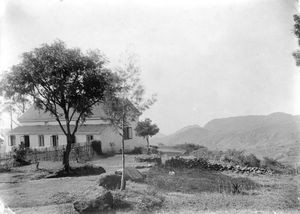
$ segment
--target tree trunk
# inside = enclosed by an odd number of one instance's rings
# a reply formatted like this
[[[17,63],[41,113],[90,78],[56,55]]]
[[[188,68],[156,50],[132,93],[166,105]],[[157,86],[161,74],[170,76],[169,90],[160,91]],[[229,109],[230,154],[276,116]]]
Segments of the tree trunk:
[[[149,156],[150,152],[150,148],[149,141],[149,136],[146,137],[147,145],[147,153]]]
[[[122,141],[122,170],[121,185],[120,190],[125,190],[125,156],[124,152],[125,148],[124,143],[124,134],[123,132]]]
[[[70,170],[69,157],[71,149],[71,145],[74,143],[74,139],[72,135],[68,135],[67,138],[67,143],[66,150],[64,152],[63,157],[63,161],[64,169],[66,172],[70,172]]]

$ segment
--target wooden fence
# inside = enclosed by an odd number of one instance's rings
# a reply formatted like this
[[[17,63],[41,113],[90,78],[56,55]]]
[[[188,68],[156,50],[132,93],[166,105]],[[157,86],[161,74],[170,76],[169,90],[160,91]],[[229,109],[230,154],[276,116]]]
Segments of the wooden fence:
[[[63,154],[66,148],[65,144],[62,146],[55,147],[37,148],[33,149],[28,152],[26,160],[27,159],[32,161],[30,162],[45,161],[62,161],[63,157]],[[72,145],[71,151],[70,154],[70,160],[77,161],[84,161],[91,160],[95,153],[90,143],[87,143],[83,145],[81,144],[76,144]],[[14,154],[13,152],[9,152],[7,153],[0,153],[0,164],[2,164],[12,159]]]

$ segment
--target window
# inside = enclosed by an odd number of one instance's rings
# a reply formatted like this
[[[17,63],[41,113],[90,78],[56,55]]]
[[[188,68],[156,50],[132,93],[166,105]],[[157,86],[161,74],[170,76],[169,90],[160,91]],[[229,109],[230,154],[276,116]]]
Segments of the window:
[[[124,134],[124,138],[125,140],[132,139],[132,127],[125,127],[123,131]]]
[[[40,135],[38,136],[39,138],[39,147],[44,147],[44,135]]]
[[[86,138],[87,143],[90,143],[93,139],[93,135],[87,135]]]
[[[57,147],[58,145],[58,136],[56,135],[52,135],[51,138],[51,143],[53,147]]]
[[[10,135],[10,144],[11,146],[15,146],[16,144],[16,136],[14,135]]]

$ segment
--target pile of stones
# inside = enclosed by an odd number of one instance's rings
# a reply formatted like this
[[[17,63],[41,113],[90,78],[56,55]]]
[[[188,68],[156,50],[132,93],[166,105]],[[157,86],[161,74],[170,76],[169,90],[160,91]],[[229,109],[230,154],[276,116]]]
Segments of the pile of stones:
[[[228,164],[228,165],[216,163],[208,163],[208,169],[209,169],[217,171],[231,171],[237,173],[242,173],[263,174],[267,174],[271,175],[275,173],[272,170],[264,168],[256,167],[251,167],[236,165],[236,166]]]
[[[260,174],[270,174],[268,175],[274,174],[274,171],[273,171],[269,169],[256,167],[251,167],[236,165],[220,163],[212,163],[204,159],[200,158],[194,158],[172,157],[172,158],[166,161],[165,163],[165,167],[174,168],[190,168],[188,169],[195,168],[199,168],[217,171],[229,171],[237,173]]]

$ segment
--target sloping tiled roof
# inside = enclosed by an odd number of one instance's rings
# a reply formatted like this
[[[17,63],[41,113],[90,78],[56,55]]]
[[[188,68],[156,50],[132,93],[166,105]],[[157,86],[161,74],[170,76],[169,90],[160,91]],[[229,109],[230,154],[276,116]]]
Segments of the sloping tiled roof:
[[[49,112],[44,112],[44,111],[37,108],[33,105],[19,118],[18,119],[21,123],[24,122],[48,121],[55,121],[55,117],[51,116]],[[106,117],[103,108],[103,104],[98,104],[100,105],[95,105],[92,112],[94,114],[89,118],[92,119],[103,119]],[[75,113],[74,118],[75,120],[78,116],[78,114],[76,114]],[[57,110],[62,113],[62,110]],[[62,115],[62,120],[64,119]]]
[[[10,132],[10,134],[23,134],[30,135],[30,134],[34,135],[43,134],[64,134],[59,125],[39,125],[35,126],[21,126],[17,127]],[[102,125],[83,125],[78,127],[77,134],[100,134],[110,125],[104,124],[100,124]],[[74,130],[74,126],[71,126],[71,130]]]

